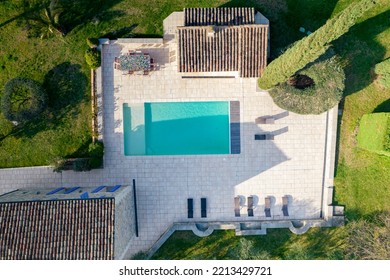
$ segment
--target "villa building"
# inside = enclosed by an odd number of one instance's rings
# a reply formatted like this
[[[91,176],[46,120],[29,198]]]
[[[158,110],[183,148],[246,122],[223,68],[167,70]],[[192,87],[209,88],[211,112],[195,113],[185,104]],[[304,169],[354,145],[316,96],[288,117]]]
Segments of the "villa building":
[[[84,188],[80,187],[18,190],[0,196],[0,259],[4,260],[11,259],[18,260],[22,259],[69,260],[75,259],[92,260],[121,259],[126,252],[128,244],[137,235],[135,222],[133,189],[128,186],[102,186],[95,188]]]
[[[337,126],[337,107],[319,115],[300,115],[286,111],[276,106],[269,94],[257,88],[257,79],[266,67],[269,50],[269,21],[260,13],[251,8],[193,8],[178,12],[174,12],[163,21],[164,38],[127,38],[112,40],[101,38],[99,47],[102,53],[102,66],[95,72],[93,88],[96,95],[98,137],[105,145],[104,168],[81,173],[65,171],[61,174],[55,173],[48,167],[1,171],[0,184],[3,193],[18,188],[17,192],[0,197],[0,225],[4,232],[0,239],[0,258],[29,258],[110,259],[129,258],[142,250],[150,256],[177,230],[190,230],[199,236],[207,236],[215,230],[235,230],[237,235],[266,234],[268,228],[289,228],[293,233],[302,234],[312,227],[326,227],[342,225],[344,221],[343,208],[332,204]],[[113,186],[118,184],[135,187],[122,187],[113,192],[106,188],[95,193],[96,185]],[[69,193],[69,187],[52,193],[51,186],[76,186],[83,186]],[[87,248],[92,248],[98,253],[91,255]],[[10,208],[13,215],[4,215]],[[27,222],[30,230],[23,231]],[[11,236],[15,236],[17,241],[11,241]],[[57,245],[50,249],[48,243]],[[66,227],[67,235],[61,230]]]

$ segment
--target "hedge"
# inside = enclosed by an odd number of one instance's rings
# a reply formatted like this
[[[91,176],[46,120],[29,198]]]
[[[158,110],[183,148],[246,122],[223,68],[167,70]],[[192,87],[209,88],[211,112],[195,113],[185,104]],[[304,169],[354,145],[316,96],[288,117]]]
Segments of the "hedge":
[[[353,3],[339,14],[326,22],[323,26],[310,35],[297,42],[279,57],[270,63],[266,68],[261,78],[259,78],[258,83],[259,87],[263,89],[269,89],[279,84],[284,82],[298,71],[304,68],[309,63],[313,62],[326,52],[330,47],[330,43],[346,33],[357,21],[364,13],[373,7],[377,3],[373,0],[363,0],[356,3]]]
[[[101,53],[95,48],[91,48],[86,50],[85,57],[87,63],[90,67],[91,69],[95,69],[101,66]]]
[[[300,114],[320,114],[334,107],[341,99],[343,95],[345,76],[344,72],[339,63],[337,58],[334,55],[333,57],[321,60],[311,64],[302,70],[297,74],[309,76],[314,82],[313,86],[303,89],[299,89],[287,83],[287,82],[280,84],[269,91],[269,93],[277,106],[286,110]]]
[[[390,88],[390,58],[389,58],[375,65],[375,72],[378,76],[378,80],[381,86],[382,86],[385,88]]]

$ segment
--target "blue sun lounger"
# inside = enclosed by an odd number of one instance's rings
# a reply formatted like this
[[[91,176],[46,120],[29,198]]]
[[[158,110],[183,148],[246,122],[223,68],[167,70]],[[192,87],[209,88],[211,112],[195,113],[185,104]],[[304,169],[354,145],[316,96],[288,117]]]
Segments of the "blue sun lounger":
[[[206,218],[207,216],[206,202],[206,198],[201,198],[201,218]]]
[[[187,201],[187,206],[188,218],[193,218],[193,200],[192,198],[188,198]]]

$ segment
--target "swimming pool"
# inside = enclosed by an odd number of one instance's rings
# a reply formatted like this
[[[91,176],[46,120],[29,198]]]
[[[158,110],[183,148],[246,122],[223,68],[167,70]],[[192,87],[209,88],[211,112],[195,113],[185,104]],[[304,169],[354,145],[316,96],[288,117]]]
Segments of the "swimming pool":
[[[158,102],[127,105],[129,104],[123,104],[124,154],[128,156],[143,155],[184,155],[207,154],[230,154],[230,123],[229,119],[230,103],[218,101],[219,102],[210,101],[212,102]]]

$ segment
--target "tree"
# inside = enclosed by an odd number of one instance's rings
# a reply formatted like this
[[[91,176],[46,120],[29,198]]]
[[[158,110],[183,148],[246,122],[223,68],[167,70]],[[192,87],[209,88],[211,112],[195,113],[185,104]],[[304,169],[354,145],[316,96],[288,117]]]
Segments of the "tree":
[[[369,260],[379,260],[390,259],[390,212],[379,212],[381,213],[376,213],[368,219],[365,219],[354,221],[348,224],[347,228],[348,232],[346,256],[350,259]]]
[[[46,93],[40,84],[39,84],[33,80],[25,78],[14,78],[6,83],[4,93],[1,102],[3,115],[10,121],[24,122],[32,119],[38,116],[44,109],[46,105],[47,97]]]
[[[60,0],[53,0],[49,1],[43,1],[43,3],[36,4],[35,2],[30,3],[30,7],[31,11],[26,14],[26,19],[28,31],[30,37],[38,37],[42,39],[50,37],[55,34],[65,35],[65,31],[64,28],[60,22],[61,15],[64,13],[64,9]]]
[[[269,89],[283,82],[287,81],[289,77],[294,75],[298,71],[305,67],[309,63],[314,61],[327,51],[331,47],[330,43],[344,34],[353,26],[362,15],[376,4],[375,0],[363,0],[356,3],[353,3],[336,16],[326,22],[327,23],[310,35],[304,38],[293,45],[284,53],[279,57],[270,63],[266,68],[262,76],[258,81],[259,87],[265,89]]]
[[[99,51],[95,48],[91,48],[86,50],[85,57],[87,63],[90,67],[91,69],[95,69],[101,66],[101,55]]]

